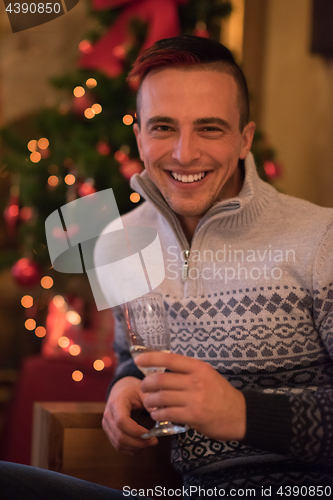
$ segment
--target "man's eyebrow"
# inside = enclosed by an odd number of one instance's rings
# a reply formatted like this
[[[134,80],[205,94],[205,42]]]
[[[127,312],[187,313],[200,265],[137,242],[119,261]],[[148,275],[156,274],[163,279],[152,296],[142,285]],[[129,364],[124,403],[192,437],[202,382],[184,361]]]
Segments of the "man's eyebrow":
[[[172,124],[174,125],[178,123],[178,121],[170,117],[162,115],[156,115],[158,116],[154,116],[148,119],[146,123],[146,127],[147,127],[163,122],[163,123]]]
[[[216,117],[209,117],[205,118],[200,118],[194,121],[194,125],[207,125],[214,124],[219,125],[230,130],[231,130],[231,125],[226,120]]]
[[[226,120],[216,117],[205,117],[197,119],[192,123],[195,125],[213,125],[211,124],[219,125],[231,131],[231,125]],[[176,125],[178,124],[178,120],[172,118],[167,116],[162,115],[158,115],[152,117],[148,119],[146,123],[146,127],[149,127],[158,123],[162,123]]]

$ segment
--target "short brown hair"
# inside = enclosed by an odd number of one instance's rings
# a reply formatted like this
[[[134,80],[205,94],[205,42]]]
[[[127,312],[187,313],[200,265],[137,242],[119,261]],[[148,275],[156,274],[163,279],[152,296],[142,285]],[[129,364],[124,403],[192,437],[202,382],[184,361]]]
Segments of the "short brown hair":
[[[249,96],[248,89],[245,77],[241,69],[236,63],[232,54],[227,48],[215,40],[187,35],[185,35],[157,41],[137,58],[127,80],[131,82],[135,81],[139,86],[137,101],[137,107],[138,121],[140,124],[139,113],[140,91],[142,82],[149,72],[155,69],[170,67],[177,67],[186,69],[195,66],[205,69],[211,69],[232,75],[238,87],[238,102],[240,114],[240,121],[239,125],[241,132],[249,120]]]

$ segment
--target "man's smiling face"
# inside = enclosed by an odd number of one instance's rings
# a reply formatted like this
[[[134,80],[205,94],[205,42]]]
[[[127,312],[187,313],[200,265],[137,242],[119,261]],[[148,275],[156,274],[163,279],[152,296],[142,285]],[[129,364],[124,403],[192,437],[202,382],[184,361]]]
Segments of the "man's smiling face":
[[[237,84],[231,75],[214,70],[193,68],[187,69],[167,68],[150,72],[142,83],[140,103],[140,127],[136,124],[134,128],[141,159],[150,178],[158,188],[171,208],[185,223],[187,219],[198,221],[214,203],[238,195],[242,185],[242,177],[238,165],[239,159],[244,159],[251,147],[255,125],[251,121],[241,132],[239,127],[240,115]]]

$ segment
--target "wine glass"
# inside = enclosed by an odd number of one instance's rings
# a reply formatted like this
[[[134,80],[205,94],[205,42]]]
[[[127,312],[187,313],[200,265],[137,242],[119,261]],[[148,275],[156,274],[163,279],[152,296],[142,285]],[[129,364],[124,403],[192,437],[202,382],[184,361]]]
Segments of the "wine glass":
[[[161,295],[157,293],[150,293],[138,298],[131,300],[126,299],[124,303],[124,307],[126,330],[131,354],[134,359],[142,353],[154,351],[170,352],[170,334],[167,323],[166,313]],[[163,422],[156,422],[155,427],[146,433],[140,437],[147,438],[182,433],[190,428],[186,425],[181,425],[165,421]],[[137,367],[146,375],[153,373],[163,373],[166,369],[162,367]]]

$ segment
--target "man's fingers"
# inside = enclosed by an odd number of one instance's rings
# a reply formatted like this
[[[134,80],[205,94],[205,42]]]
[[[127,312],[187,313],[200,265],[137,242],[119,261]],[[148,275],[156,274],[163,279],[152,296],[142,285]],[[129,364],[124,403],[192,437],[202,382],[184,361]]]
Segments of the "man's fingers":
[[[177,391],[183,391],[186,389],[187,381],[187,377],[182,374],[169,372],[171,373],[156,374],[152,374],[148,376],[143,380],[141,385],[141,389],[143,393],[154,392],[165,389]]]
[[[156,392],[152,392],[148,394],[145,398],[145,404],[147,408],[150,413],[155,409],[159,409],[163,407],[183,407],[186,405],[183,392],[178,391],[160,391]]]
[[[102,422],[103,428],[109,438],[112,445],[118,450],[126,453],[133,454],[146,447],[156,445],[158,442],[157,438],[145,439],[141,438],[141,435],[147,432],[146,428],[137,424],[136,422],[129,417],[123,419],[119,427],[114,420],[110,420],[104,417]]]
[[[102,424],[104,430],[114,448],[125,453],[133,455],[142,449],[151,446],[158,444],[157,438],[143,439],[141,436],[146,433],[148,429],[144,426],[145,422],[141,425],[132,418],[136,409],[141,411],[144,407],[143,400],[143,394],[140,388],[141,381],[134,377],[124,377],[114,384],[110,393],[105,409]]]
[[[168,421],[176,423],[185,423],[185,419],[187,420],[186,423],[189,424],[189,420],[188,418],[186,419],[185,413],[183,408],[181,407],[173,407],[169,408],[160,408],[151,412],[151,417],[156,421],[161,421],[159,422]]]
[[[163,367],[171,371],[179,373],[187,373],[191,372],[194,368],[194,364],[198,360],[177,354],[171,353],[167,353],[160,351],[162,352],[151,352],[140,355],[136,357],[135,362],[137,366],[149,367],[150,366],[155,367],[153,366]]]
[[[140,438],[141,434],[145,432],[145,428],[138,424],[129,416],[122,415],[122,416],[118,418],[118,416],[114,416],[114,423],[118,430],[125,434],[134,438]]]

